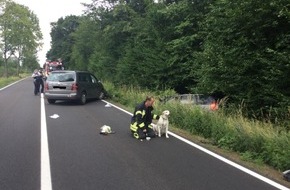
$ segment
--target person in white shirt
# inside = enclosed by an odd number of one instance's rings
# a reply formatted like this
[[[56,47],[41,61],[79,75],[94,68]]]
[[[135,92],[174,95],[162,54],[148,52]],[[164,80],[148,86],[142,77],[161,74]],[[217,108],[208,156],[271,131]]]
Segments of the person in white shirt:
[[[43,84],[43,76],[42,75],[37,69],[35,69],[32,75],[33,80],[34,84],[34,95],[38,95],[39,93],[39,91],[40,85]],[[42,91],[43,93],[43,85],[42,86],[41,92]]]

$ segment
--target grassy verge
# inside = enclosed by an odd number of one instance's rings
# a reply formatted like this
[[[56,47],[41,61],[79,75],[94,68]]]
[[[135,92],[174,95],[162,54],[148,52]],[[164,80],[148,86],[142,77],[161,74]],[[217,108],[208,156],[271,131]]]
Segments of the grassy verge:
[[[2,88],[8,85],[21,79],[29,76],[29,74],[23,73],[23,74],[18,75],[20,76],[11,76],[7,78],[5,77],[0,77],[0,88]]]
[[[266,171],[272,171],[271,173],[280,174],[276,176],[276,180],[289,185],[289,183],[284,181],[280,175],[282,171],[290,169],[290,133],[280,127],[268,122],[263,122],[255,120],[250,120],[241,116],[238,111],[232,114],[225,114],[226,112],[222,109],[215,112],[204,111],[197,107],[191,107],[174,103],[164,104],[158,100],[158,97],[169,95],[173,91],[159,92],[153,92],[132,87],[116,86],[110,83],[105,83],[106,88],[111,95],[113,101],[117,102],[126,107],[128,111],[132,112],[136,104],[142,102],[147,95],[154,95],[157,100],[155,104],[155,113],[160,113],[166,109],[170,110],[171,114],[170,118],[171,128],[180,133],[178,134],[186,134],[186,138],[196,141],[196,139],[203,139],[202,142],[206,142],[205,144],[215,150],[219,150],[224,153],[225,152],[229,153],[243,162],[251,163],[253,165],[257,168],[267,168]],[[267,172],[266,176],[272,176]]]

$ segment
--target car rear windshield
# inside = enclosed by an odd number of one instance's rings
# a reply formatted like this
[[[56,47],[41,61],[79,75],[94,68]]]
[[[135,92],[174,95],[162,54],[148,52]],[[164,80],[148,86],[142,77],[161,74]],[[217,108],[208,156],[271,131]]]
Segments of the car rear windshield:
[[[75,77],[74,73],[53,73],[49,75],[47,79],[47,81],[62,82],[66,82],[75,81]]]

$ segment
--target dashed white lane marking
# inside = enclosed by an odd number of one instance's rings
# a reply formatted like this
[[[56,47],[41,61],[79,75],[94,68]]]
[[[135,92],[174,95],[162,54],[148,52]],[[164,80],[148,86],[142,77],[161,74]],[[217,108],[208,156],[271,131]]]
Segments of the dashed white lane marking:
[[[252,176],[281,190],[290,190],[290,189],[267,178],[242,166],[235,163],[223,157],[208,150],[186,139],[182,137],[171,132],[169,132],[170,135],[192,146],[222,161],[244,172]],[[132,116],[133,114],[123,109],[108,102],[104,100],[101,100],[104,102]]]
[[[50,161],[49,151],[48,140],[47,130],[46,117],[45,109],[44,98],[43,94],[41,94],[41,185],[41,190],[52,190],[51,178]]]

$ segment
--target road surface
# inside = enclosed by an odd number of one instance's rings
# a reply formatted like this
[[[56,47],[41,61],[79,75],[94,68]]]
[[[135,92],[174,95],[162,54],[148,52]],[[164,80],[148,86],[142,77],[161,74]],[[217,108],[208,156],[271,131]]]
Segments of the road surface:
[[[110,190],[114,189],[127,190],[134,189],[145,190],[194,190],[260,190],[289,189],[231,162],[171,133],[169,139],[163,138],[157,138],[141,142],[131,137],[129,130],[130,114],[114,106],[107,107],[107,101],[91,101],[84,105],[68,102],[58,102],[54,104],[49,104],[40,96],[34,96],[32,80],[29,78],[18,82],[4,89],[0,89],[0,190],[7,190],[97,190]],[[108,125],[117,133],[108,135],[99,134],[102,125]]]

